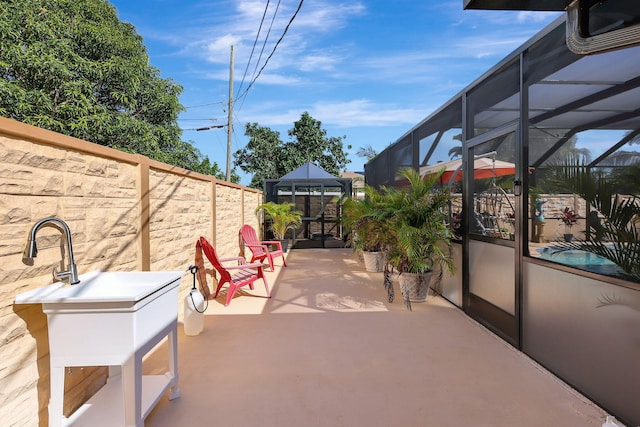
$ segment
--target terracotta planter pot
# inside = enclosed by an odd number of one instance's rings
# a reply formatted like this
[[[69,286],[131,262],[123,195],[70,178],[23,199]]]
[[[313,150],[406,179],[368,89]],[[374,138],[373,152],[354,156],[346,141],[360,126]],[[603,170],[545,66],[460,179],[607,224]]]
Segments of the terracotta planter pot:
[[[429,290],[432,275],[433,273],[431,272],[421,274],[405,273],[400,274],[399,278],[398,278],[401,291],[404,299],[413,302],[425,302],[427,298]]]

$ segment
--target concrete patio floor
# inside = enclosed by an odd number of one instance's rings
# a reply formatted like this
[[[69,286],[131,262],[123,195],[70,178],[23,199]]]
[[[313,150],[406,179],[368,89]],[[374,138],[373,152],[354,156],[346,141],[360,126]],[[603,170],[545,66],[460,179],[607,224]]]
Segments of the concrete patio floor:
[[[396,289],[396,301],[388,304],[382,282],[382,273],[367,273],[350,249],[308,249],[290,251],[287,255],[288,268],[276,266],[276,271],[268,274],[273,297],[268,300],[260,281],[253,291],[238,292],[228,308],[223,306],[225,294],[211,301],[206,313],[204,332],[194,337],[184,335],[180,324],[178,341],[180,398],[170,401],[164,396],[146,419],[146,427],[207,426],[475,426],[558,426],[569,427],[602,426],[606,413],[587,399],[469,318],[460,310],[441,298],[430,296],[426,303],[413,304],[413,311],[407,311]],[[144,373],[160,373],[166,370],[166,349],[159,348],[145,360]]]

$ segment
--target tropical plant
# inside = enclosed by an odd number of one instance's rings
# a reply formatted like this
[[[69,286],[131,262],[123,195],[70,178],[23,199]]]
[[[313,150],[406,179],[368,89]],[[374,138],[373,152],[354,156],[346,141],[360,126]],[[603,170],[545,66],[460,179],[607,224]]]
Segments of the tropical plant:
[[[383,187],[379,190],[365,185],[366,198],[362,199],[348,199],[344,201],[341,223],[351,234],[351,241],[355,250],[374,250],[381,251],[385,254],[384,281],[390,303],[394,300],[394,293],[391,275],[393,270],[401,276],[406,273],[421,274],[433,271],[436,266],[453,273],[454,267],[450,252],[452,234],[447,223],[447,208],[450,201],[449,189],[436,185],[444,171],[422,178],[418,172],[412,169],[404,169],[399,174],[407,185],[400,187]],[[408,308],[412,306],[408,295],[403,290],[403,297]]]
[[[383,213],[382,209],[384,198],[381,192],[372,187],[365,185],[364,189],[365,197],[360,199],[348,197],[342,201],[342,212],[339,220],[345,231],[348,236],[348,241],[355,252],[356,251],[377,252],[384,251],[390,242],[391,232],[390,228],[390,223]]]
[[[277,240],[284,240],[287,230],[292,229],[301,224],[303,212],[292,209],[294,208],[293,203],[285,202],[282,203],[266,202],[256,208],[256,215],[263,211],[269,223],[269,230],[273,232],[274,236]]]
[[[596,254],[613,262],[622,269],[622,278],[640,283],[640,198],[634,195],[624,196],[617,194],[617,187],[612,181],[608,179],[606,174],[595,171],[584,165],[565,166],[558,172],[561,182],[586,200],[595,210],[589,213],[587,223],[587,239],[569,242],[558,242],[562,250],[576,249]]]
[[[391,187],[384,189],[385,197],[384,215],[389,219],[389,227],[392,231],[393,242],[390,246],[388,261],[399,273],[422,273],[432,271],[437,265],[453,274],[454,268],[449,252],[452,234],[447,224],[446,208],[450,199],[450,195],[446,187],[436,186],[441,173],[422,178],[416,170],[406,169],[400,172],[401,176],[407,180],[409,185],[403,188]]]
[[[366,158],[368,161],[373,159],[374,158],[378,155],[378,152],[369,144],[363,147],[360,147],[356,153],[357,156]]]
[[[562,214],[560,220],[564,223],[566,231],[570,232],[573,225],[577,224],[579,216],[576,214],[574,210],[569,207],[565,207],[562,212]]]

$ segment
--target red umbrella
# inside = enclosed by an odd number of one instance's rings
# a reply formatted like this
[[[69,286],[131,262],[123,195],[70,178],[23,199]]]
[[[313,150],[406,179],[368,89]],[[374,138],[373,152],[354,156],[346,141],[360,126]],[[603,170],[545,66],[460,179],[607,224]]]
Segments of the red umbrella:
[[[476,159],[474,163],[475,170],[474,175],[474,179],[482,179],[515,174],[515,164],[485,157]],[[441,162],[434,165],[424,166],[420,168],[420,175],[423,176],[435,174],[444,169],[445,170],[441,178],[441,182],[450,182],[452,176],[455,174],[454,181],[462,181],[462,159],[445,162]]]

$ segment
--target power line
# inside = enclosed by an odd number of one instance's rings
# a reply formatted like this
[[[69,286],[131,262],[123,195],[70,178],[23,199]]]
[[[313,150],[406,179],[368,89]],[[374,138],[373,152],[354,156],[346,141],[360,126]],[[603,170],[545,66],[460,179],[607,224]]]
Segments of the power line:
[[[256,75],[258,67],[266,46],[278,12],[281,2],[282,1],[278,0],[274,13],[272,17],[270,25],[268,30],[257,61],[256,61],[252,77],[252,80]],[[244,101],[243,97],[240,104],[240,108],[242,108]],[[237,92],[240,93],[241,86]]]
[[[178,121],[217,121],[217,119],[211,118],[185,118],[181,119],[178,119]]]
[[[213,126],[208,126],[196,128],[180,129],[183,131],[201,131],[219,128],[223,128],[227,125],[211,125]]]
[[[267,13],[270,2],[270,0],[268,0],[263,13],[261,20],[252,48],[244,73],[239,86],[238,93],[243,85],[248,72],[249,66],[252,60],[255,49],[261,32],[265,17]]]
[[[262,57],[270,36],[271,31],[273,27],[281,2],[282,1],[278,0],[276,7],[271,20],[270,25],[268,30],[258,58],[255,64],[253,72],[252,79],[256,76],[256,73]],[[239,88],[238,93],[239,93],[241,88]]]
[[[219,105],[217,104],[223,105],[226,103],[221,101],[220,102],[210,103],[198,105],[186,107],[183,107],[186,109],[199,108],[214,105]]]
[[[274,54],[278,46],[283,39],[287,32],[290,26],[296,17],[302,6],[304,0],[300,0],[297,8],[284,30],[283,33],[275,44],[272,51],[265,61],[263,65],[247,87],[242,94],[236,97],[236,102],[247,94],[249,90],[261,74],[265,68],[271,58]]]

